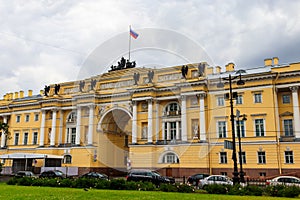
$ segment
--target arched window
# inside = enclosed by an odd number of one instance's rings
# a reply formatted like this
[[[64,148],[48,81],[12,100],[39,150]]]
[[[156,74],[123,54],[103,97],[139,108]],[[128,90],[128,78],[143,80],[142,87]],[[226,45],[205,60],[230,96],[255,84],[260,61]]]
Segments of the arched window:
[[[72,112],[68,115],[67,122],[72,123],[74,123],[76,120],[76,114],[74,111]]]
[[[162,163],[179,163],[179,159],[177,155],[173,153],[167,153],[163,156]]]
[[[70,155],[65,155],[63,161],[65,164],[71,164],[72,162],[72,156]]]
[[[166,106],[165,110],[165,114],[169,116],[179,115],[181,114],[180,111],[180,107],[178,103],[174,102],[175,103],[171,103]]]

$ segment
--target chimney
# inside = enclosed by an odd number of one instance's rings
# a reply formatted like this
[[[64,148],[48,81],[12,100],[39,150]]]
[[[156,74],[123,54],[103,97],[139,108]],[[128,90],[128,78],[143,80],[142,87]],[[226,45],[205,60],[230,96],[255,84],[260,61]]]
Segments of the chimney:
[[[231,62],[232,63],[228,63],[226,66],[226,72],[233,71],[234,71],[235,64]]]
[[[14,97],[15,99],[19,98],[19,93],[17,92],[15,92]]]
[[[279,58],[277,57],[273,57],[273,65],[275,66],[279,64]]]
[[[220,66],[216,66],[216,73],[221,73],[221,67]]]
[[[24,91],[20,91],[19,94],[20,92],[20,98],[24,98]]]
[[[272,66],[272,59],[271,58],[267,58],[265,59],[264,60],[264,65],[267,66]]]
[[[31,97],[32,95],[32,90],[28,90],[28,97]]]

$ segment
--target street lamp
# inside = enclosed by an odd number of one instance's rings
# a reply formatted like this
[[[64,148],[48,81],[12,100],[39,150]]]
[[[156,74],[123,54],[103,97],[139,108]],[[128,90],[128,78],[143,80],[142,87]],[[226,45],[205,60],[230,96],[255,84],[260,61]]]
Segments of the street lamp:
[[[234,94],[232,91],[232,80],[234,80],[239,77],[240,78],[237,82],[237,85],[244,85],[245,83],[241,78],[241,74],[239,74],[239,76],[232,77],[230,73],[229,75],[229,78],[222,78],[224,80],[228,80],[229,82],[229,91],[230,109],[230,116],[232,131],[232,148],[233,152],[232,155],[232,159],[234,163],[233,176],[233,184],[235,185],[239,183],[239,175],[237,163],[236,149],[235,134],[235,130],[234,119],[235,117],[233,111],[233,99],[236,99],[237,95],[236,91]],[[218,84],[217,85],[218,88],[224,87],[224,84],[221,82],[221,77],[220,80]]]
[[[240,111],[238,110],[236,110],[237,126],[237,134],[239,146],[239,154],[240,170],[240,182],[244,183],[245,182],[244,177],[245,173],[244,175],[243,168],[242,154],[241,143],[241,138],[240,121],[240,117],[242,117],[242,121],[246,121],[247,119],[245,114],[241,115],[240,116]]]

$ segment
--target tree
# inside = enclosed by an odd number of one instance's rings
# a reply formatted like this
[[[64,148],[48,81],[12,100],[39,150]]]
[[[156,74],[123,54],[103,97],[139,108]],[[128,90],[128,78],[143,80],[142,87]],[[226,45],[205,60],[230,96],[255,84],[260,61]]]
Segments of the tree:
[[[7,123],[1,122],[0,123],[0,130],[2,133],[3,134],[6,136],[6,140],[7,142],[7,139],[10,139],[9,125]],[[6,145],[6,141],[5,143]]]

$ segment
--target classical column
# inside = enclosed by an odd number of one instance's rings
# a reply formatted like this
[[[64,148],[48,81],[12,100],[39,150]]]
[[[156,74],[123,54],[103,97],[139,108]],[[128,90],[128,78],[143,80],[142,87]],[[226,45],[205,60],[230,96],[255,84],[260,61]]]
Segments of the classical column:
[[[292,91],[293,109],[293,112],[295,128],[295,135],[297,139],[300,139],[300,118],[299,105],[298,92],[298,88],[300,87],[296,86],[292,86],[294,87],[290,87],[290,88]]]
[[[41,124],[40,133],[40,139],[39,146],[44,146],[45,134],[45,125],[46,115],[46,111],[44,110],[42,110]]]
[[[156,129],[155,131],[156,135],[156,143],[159,139],[159,102],[160,101],[156,100],[156,117],[155,115],[156,119],[155,125]]]
[[[62,144],[62,140],[63,128],[63,112],[61,109],[59,112],[60,119],[59,124],[59,139],[58,143],[59,145]]]
[[[56,109],[53,109],[52,112],[52,125],[50,137],[50,146],[55,146],[55,142],[56,128],[56,117],[57,113]]]
[[[165,139],[170,140],[171,140],[170,131],[170,122],[166,122],[167,124],[167,138]]]
[[[77,108],[77,117],[76,128],[76,132],[75,145],[80,146],[80,142],[81,130],[81,108],[79,105]]]
[[[186,107],[186,96],[181,96],[181,120],[182,134],[182,138],[181,138],[183,142],[187,142],[187,122]]]
[[[152,106],[153,108],[152,103],[152,99],[149,99],[148,102],[148,143],[153,143],[152,136],[152,128],[153,124],[152,109],[153,109]]]
[[[90,105],[89,108],[89,119],[88,134],[88,145],[91,145],[89,146],[93,145],[93,135],[94,119],[94,105]]]
[[[6,144],[5,145],[6,141],[6,134],[3,130],[1,140],[1,148],[4,148]],[[7,116],[3,116],[3,123],[7,123]]]
[[[137,142],[137,103],[136,101],[132,101],[133,110],[132,113],[133,111],[132,116],[133,114],[132,121],[132,144],[136,144]]]
[[[206,124],[205,113],[205,109],[204,102],[205,94],[200,94],[199,97],[200,113],[199,119],[200,133],[200,141],[206,141]]]

